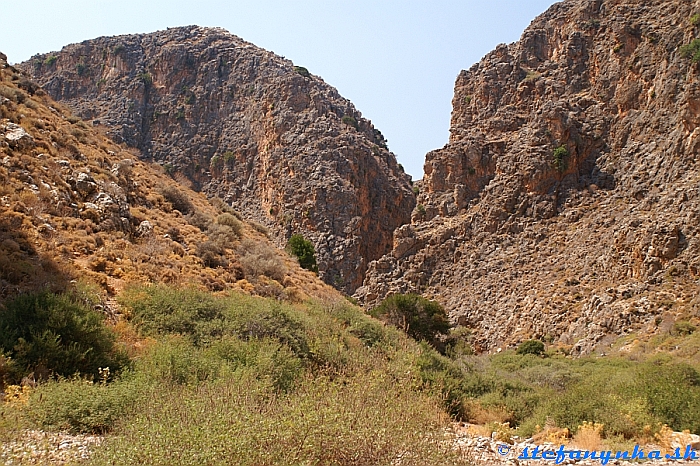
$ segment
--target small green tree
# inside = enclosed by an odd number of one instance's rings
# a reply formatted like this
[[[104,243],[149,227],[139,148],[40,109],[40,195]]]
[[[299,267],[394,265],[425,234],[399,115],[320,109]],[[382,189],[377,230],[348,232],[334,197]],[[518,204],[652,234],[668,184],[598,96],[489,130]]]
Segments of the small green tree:
[[[443,350],[444,345],[441,337],[449,332],[450,326],[446,311],[439,303],[427,299],[417,294],[394,294],[384,299],[380,305],[370,311],[370,315],[401,329],[416,340],[425,340],[438,350]]]
[[[538,356],[543,354],[545,350],[545,346],[544,343],[538,340],[527,340],[520,344],[515,353],[521,355],[529,354],[538,355]]]
[[[566,157],[568,157],[569,153],[567,149],[564,145],[562,145],[554,149],[553,155],[554,163],[555,168],[559,171],[565,171],[567,164]]]
[[[297,257],[302,268],[315,272],[318,272],[317,262],[315,256],[315,250],[312,242],[306,239],[301,234],[294,234],[288,241],[286,249],[289,253]]]

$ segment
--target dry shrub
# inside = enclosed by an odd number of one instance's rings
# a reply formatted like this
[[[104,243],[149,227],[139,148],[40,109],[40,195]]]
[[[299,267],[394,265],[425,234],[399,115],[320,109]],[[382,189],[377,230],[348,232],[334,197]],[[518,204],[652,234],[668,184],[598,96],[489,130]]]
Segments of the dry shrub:
[[[266,244],[246,239],[241,244],[238,251],[241,256],[239,260],[245,273],[246,277],[255,279],[261,275],[263,275],[278,281],[282,280],[287,272],[286,268],[282,260],[270,246]]]
[[[513,444],[513,437],[515,434],[515,429],[511,428],[509,422],[502,423],[498,422],[488,423],[487,426],[485,426],[489,428],[491,438],[492,438],[498,441]]]
[[[225,250],[218,244],[212,241],[206,241],[197,245],[197,254],[202,260],[205,266],[210,268],[225,267],[227,266],[228,262],[225,256]]]
[[[239,236],[241,235],[243,225],[241,221],[233,215],[229,213],[223,213],[217,217],[217,222],[219,225],[228,226]]]
[[[218,245],[223,248],[232,248],[233,243],[240,237],[236,233],[231,227],[224,225],[216,224],[212,224],[209,228],[207,232],[209,239]]]
[[[555,425],[557,424],[548,419],[543,430],[539,425],[536,428],[536,432],[533,436],[533,440],[538,444],[546,443],[563,444],[568,443],[570,436],[570,432],[568,428],[560,428]]]
[[[161,193],[166,200],[171,204],[173,208],[184,214],[188,214],[194,211],[194,207],[188,195],[173,186],[167,186],[161,189]]]
[[[176,181],[182,186],[188,189],[192,189],[193,187],[192,181],[184,174],[180,172],[176,172],[173,176],[173,179]]]
[[[268,228],[265,226],[259,223],[255,222],[249,222],[250,226],[256,231],[268,237],[270,233]]]
[[[483,408],[478,402],[469,400],[466,404],[467,417],[471,423],[482,425],[495,422],[502,423],[511,417],[511,414],[502,406]]]
[[[198,228],[202,231],[207,231],[210,227],[212,223],[212,218],[198,211],[194,211],[185,218],[188,223]]]
[[[603,424],[584,421],[582,425],[579,426],[577,431],[572,440],[572,443],[581,448],[590,451],[600,450],[602,443],[602,436]]]
[[[669,426],[664,424],[660,429],[659,432],[654,435],[654,439],[657,444],[665,450],[671,450],[674,443],[674,431]]]

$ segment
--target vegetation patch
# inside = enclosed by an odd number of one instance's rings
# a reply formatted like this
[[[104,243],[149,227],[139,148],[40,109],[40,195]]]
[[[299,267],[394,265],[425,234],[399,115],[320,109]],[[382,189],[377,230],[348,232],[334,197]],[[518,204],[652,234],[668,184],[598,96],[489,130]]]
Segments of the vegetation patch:
[[[287,244],[286,249],[288,252],[297,258],[301,267],[312,272],[318,272],[318,268],[315,256],[315,250],[312,242],[304,238],[303,235],[297,234],[291,236]]]

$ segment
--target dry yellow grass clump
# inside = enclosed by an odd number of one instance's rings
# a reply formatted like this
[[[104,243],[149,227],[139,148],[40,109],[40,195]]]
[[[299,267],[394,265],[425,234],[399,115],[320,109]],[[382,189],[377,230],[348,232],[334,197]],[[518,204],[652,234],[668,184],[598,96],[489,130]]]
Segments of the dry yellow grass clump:
[[[233,208],[219,199],[210,201],[184,183],[176,181],[159,165],[142,162],[136,151],[117,144],[103,135],[100,127],[82,121],[51,99],[38,87],[0,57],[0,297],[47,286],[60,289],[70,280],[81,277],[97,284],[109,294],[116,294],[127,282],[151,282],[194,285],[211,291],[233,290],[297,301],[313,296],[322,297],[336,294],[313,274],[302,270],[296,261],[271,243],[260,226],[245,222]]]

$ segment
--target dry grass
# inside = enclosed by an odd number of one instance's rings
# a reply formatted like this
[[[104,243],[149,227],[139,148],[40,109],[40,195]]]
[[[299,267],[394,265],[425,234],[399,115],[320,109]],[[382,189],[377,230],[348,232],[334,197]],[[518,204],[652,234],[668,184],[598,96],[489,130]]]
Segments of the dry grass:
[[[573,445],[585,450],[592,451],[600,450],[602,443],[603,424],[585,422],[579,426],[577,431],[572,440]]]

